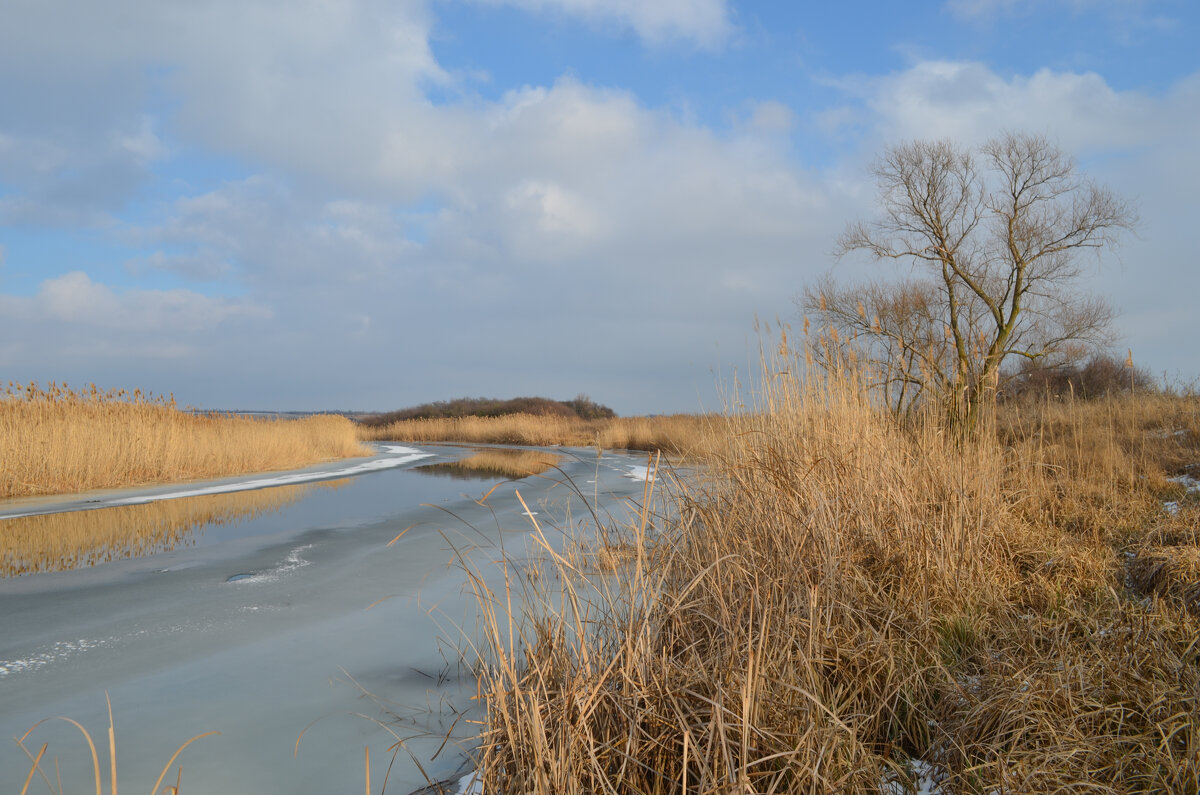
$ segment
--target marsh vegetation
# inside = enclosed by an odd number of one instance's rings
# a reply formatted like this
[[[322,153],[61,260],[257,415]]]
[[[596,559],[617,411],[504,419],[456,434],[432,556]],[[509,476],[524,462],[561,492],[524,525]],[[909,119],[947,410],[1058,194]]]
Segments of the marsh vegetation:
[[[0,499],[76,492],[303,467],[321,461],[370,454],[371,450],[357,440],[353,423],[340,416],[322,415],[296,420],[265,420],[215,414],[199,414],[179,409],[172,398],[152,396],[139,391],[103,390],[93,385],[77,391],[61,384],[10,384],[0,394]]]
[[[537,447],[552,446],[595,447],[602,449],[659,451],[681,455],[695,455],[710,437],[708,427],[714,424],[722,425],[728,421],[720,416],[686,414],[586,420],[576,416],[520,414],[496,416],[477,416],[400,420],[377,426],[359,426],[360,439],[373,441],[434,442],[448,441],[479,444],[500,444]]]
[[[853,366],[817,372],[785,345],[765,363],[755,404],[735,434],[708,425],[709,477],[679,484],[665,513],[644,508],[631,523],[601,529],[634,553],[606,577],[574,555],[546,551],[555,576],[526,579],[516,567],[504,592],[489,590],[473,577],[487,629],[479,666],[486,713],[477,760],[487,793],[697,793],[900,792],[924,783],[939,792],[1196,792],[1200,779],[1200,506],[1183,473],[1200,461],[1200,400],[1163,394],[1121,395],[1094,400],[1030,399],[982,411],[971,435],[947,434],[940,409],[898,418]],[[513,617],[508,594],[519,592],[532,611]]]

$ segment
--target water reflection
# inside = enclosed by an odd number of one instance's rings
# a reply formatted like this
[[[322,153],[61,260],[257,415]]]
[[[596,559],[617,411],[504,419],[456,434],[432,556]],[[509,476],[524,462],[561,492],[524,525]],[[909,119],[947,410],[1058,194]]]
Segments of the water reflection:
[[[316,489],[340,488],[350,482],[349,478],[249,491],[167,500],[142,504],[90,510],[0,519],[0,578],[43,572],[62,571],[163,552],[195,544],[198,533],[207,525],[232,526],[279,510],[301,499]]]
[[[470,480],[517,479],[544,472],[561,462],[561,457],[552,453],[534,450],[491,449],[487,448],[460,460],[419,466],[413,470],[424,474]]]

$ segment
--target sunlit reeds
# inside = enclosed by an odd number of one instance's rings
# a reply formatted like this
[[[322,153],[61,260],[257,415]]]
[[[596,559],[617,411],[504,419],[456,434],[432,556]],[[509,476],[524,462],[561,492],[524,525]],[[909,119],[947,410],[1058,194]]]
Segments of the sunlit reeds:
[[[705,430],[711,425],[728,423],[726,418],[708,415],[674,415],[586,420],[575,417],[544,415],[513,414],[496,417],[466,417],[401,421],[378,427],[359,426],[359,438],[366,440],[390,440],[416,442],[448,441],[470,443],[533,446],[597,446],[604,449],[657,450],[672,454],[695,455],[701,452],[700,447],[710,436]]]
[[[203,415],[179,410],[171,399],[156,398],[139,392],[105,391],[93,386],[77,392],[57,383],[46,386],[11,384],[0,395],[0,498],[63,493],[301,467],[321,461],[370,453],[356,438],[353,424],[343,417],[323,415],[297,420],[267,420],[218,415]]]
[[[900,424],[879,409],[853,372],[803,379],[791,359],[765,363],[756,410],[742,419],[751,426],[710,439],[710,479],[682,485],[661,514],[644,507],[624,532],[629,558],[607,577],[547,539],[542,544],[554,576],[527,577],[513,564],[502,592],[468,566],[484,627],[478,662],[486,717],[476,758],[488,793],[774,793],[914,791],[919,770],[938,780],[942,792],[1200,792],[1200,605],[1195,604],[1198,503],[1164,478],[1184,462],[1200,462],[1196,402],[1181,399],[1150,407],[1136,402],[1026,406],[965,441],[931,418]],[[1162,509],[1166,498],[1180,501],[1176,515]]]
[[[194,543],[198,531],[209,524],[226,525],[239,523],[279,509],[300,499],[314,488],[336,487],[346,481],[332,481],[159,501],[143,504],[0,519],[0,578],[40,572],[61,571],[162,552]]]

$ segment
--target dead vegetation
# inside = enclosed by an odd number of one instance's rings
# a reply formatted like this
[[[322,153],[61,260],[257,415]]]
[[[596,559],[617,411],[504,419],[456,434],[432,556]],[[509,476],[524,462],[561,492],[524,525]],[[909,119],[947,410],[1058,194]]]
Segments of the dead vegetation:
[[[487,709],[477,756],[486,793],[762,793],[914,791],[919,777],[942,793],[1200,791],[1200,616],[1196,607],[1199,500],[1169,478],[1200,458],[1200,406],[1193,398],[1125,397],[1087,403],[1046,401],[984,417],[966,442],[929,417],[902,424],[874,402],[861,377],[843,371],[803,380],[788,353],[765,366],[757,408],[734,435],[709,426],[712,480],[683,484],[657,512],[649,493],[619,548],[634,551],[603,577],[589,560],[543,543],[553,575],[525,581],[515,567],[503,594],[472,576],[486,628],[480,653],[481,694]],[[529,612],[513,614],[516,595]]]
[[[322,461],[371,453],[356,438],[354,424],[341,416],[323,415],[297,420],[264,420],[221,415],[203,415],[180,410],[173,400],[135,392],[101,390],[93,385],[77,392],[63,385],[10,384],[0,394],[0,499],[66,493],[303,467]]]
[[[707,426],[726,423],[724,418],[706,415],[667,415],[648,417],[582,419],[578,416],[510,414],[496,417],[465,416],[461,417],[403,420],[380,426],[358,426],[359,438],[365,441],[454,442],[473,444],[500,444],[543,447],[548,446],[598,447],[602,449],[656,450],[676,455],[700,455],[702,447],[711,436]]]

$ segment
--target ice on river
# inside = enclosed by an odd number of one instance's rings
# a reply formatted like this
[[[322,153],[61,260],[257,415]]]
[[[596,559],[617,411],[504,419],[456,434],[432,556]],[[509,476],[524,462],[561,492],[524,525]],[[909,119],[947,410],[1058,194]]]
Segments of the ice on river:
[[[455,555],[489,570],[501,544],[512,557],[525,555],[532,527],[515,489],[543,525],[552,527],[578,492],[544,477],[499,485],[483,506],[475,502],[492,486],[426,476],[410,463],[434,456],[449,459],[465,454],[457,448],[423,447],[386,450],[371,467],[360,461],[344,487],[309,491],[297,502],[230,527],[207,529],[205,543],[83,569],[0,580],[0,736],[20,737],[38,721],[60,715],[80,721],[97,741],[106,771],[107,695],[112,699],[120,789],[149,789],[179,745],[197,734],[219,731],[192,744],[180,756],[184,792],[354,792],[364,785],[364,747],[370,747],[373,783],[382,782],[398,738],[406,739],[388,779],[388,792],[406,793],[427,783],[407,754],[413,753],[433,779],[453,778],[466,752],[452,743],[433,759],[451,725],[459,739],[470,732],[475,680],[454,649],[460,629],[470,632],[478,615]],[[643,491],[643,484],[624,476],[644,457],[580,450],[564,468],[576,483],[597,480],[586,492],[615,506]],[[47,742],[46,760],[58,758],[66,792],[93,789],[90,753],[80,731],[62,720],[39,725],[24,743],[34,753]],[[31,765],[25,754],[10,741],[0,744],[0,792],[20,792]],[[297,483],[283,474],[252,480]],[[53,761],[43,765],[54,779]]]

